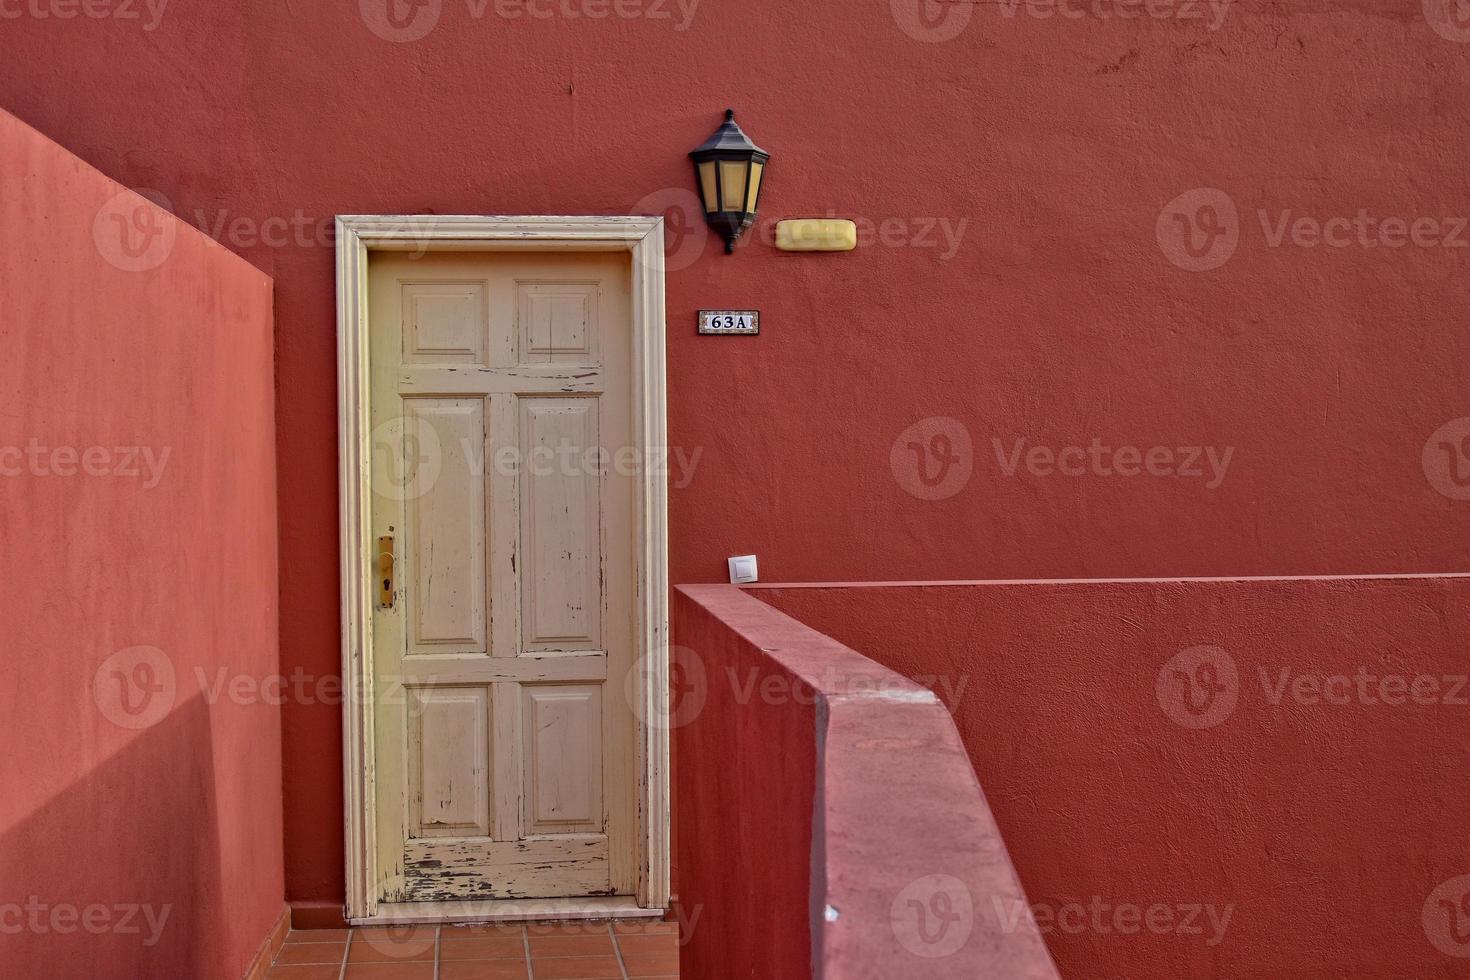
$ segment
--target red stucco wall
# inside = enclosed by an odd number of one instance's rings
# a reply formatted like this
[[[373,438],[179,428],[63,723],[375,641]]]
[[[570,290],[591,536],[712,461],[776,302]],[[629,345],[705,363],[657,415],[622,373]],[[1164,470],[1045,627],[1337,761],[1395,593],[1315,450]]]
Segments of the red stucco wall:
[[[277,279],[283,665],[317,678],[339,671],[333,254],[319,226],[337,212],[629,213],[687,201],[693,182],[686,157],[732,104],[755,140],[773,153],[762,220],[834,213],[863,220],[866,244],[844,256],[781,255],[756,236],[732,259],[712,244],[675,244],[668,277],[670,440],[699,462],[690,482],[674,473],[670,525],[674,582],[720,580],[725,555],[759,552],[766,580],[1427,571],[1465,568],[1470,504],[1441,493],[1439,427],[1468,415],[1465,248],[1384,244],[1377,222],[1428,219],[1456,243],[1470,133],[1460,117],[1470,52],[1449,24],[1429,25],[1417,0],[1295,4],[1242,0],[1225,9],[1151,3],[1164,16],[1087,4],[923,4],[910,0],[795,5],[657,0],[403,3],[408,33],[388,31],[384,1],[283,2],[128,5],[136,17],[39,17],[13,2],[0,22],[0,102],[115,178],[152,189]],[[285,709],[289,892],[334,902],[342,897],[339,707],[295,698]],[[1169,447],[1168,476],[1119,476],[1112,456],[1071,476],[1008,460],[1020,448]],[[1355,218],[1361,209],[1376,223],[1368,244],[1309,246],[1310,228],[1272,243],[1281,220]],[[695,310],[735,306],[762,310],[759,339],[695,337]],[[1218,196],[1177,197],[1199,188],[1222,190],[1238,214],[1233,236],[1207,233],[1230,215]],[[1203,448],[1234,452],[1216,487]],[[911,425],[939,416],[960,425],[900,438]],[[918,442],[936,487],[920,481],[908,443]],[[1194,222],[1198,260],[1185,249],[1179,221]]]
[[[1466,976],[1470,946],[1463,910],[1470,907],[1470,696],[1463,639],[1470,622],[1470,578],[1389,580],[975,585],[971,586],[754,589],[750,593],[936,691],[949,705],[1061,974],[1069,980],[1217,978],[1445,978]]]
[[[692,977],[720,975],[784,978],[811,976],[813,824],[819,790],[816,709],[811,698],[768,704],[738,704],[731,686],[713,687],[698,683],[698,692],[714,696],[676,702],[669,719],[676,752],[684,763],[675,767],[672,788],[675,800],[676,861],[683,868],[680,916],[684,926],[680,972]],[[793,675],[688,593],[678,589],[674,595],[673,628],[681,643],[673,669],[678,678],[707,678],[711,670],[723,667],[794,685]],[[708,760],[707,765],[688,764],[690,760]]]
[[[279,670],[270,279],[108,179],[9,115],[0,112],[0,537],[5,569],[0,597],[3,746],[0,757],[0,975],[17,978],[240,977],[283,909],[280,712],[259,687]]]

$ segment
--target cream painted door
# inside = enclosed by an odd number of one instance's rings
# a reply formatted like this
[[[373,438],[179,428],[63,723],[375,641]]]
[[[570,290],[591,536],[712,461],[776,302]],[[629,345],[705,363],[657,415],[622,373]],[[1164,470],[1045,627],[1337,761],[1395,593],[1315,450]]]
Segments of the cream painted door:
[[[632,367],[629,253],[374,253],[369,264],[373,491],[372,540],[392,555],[392,571],[375,563],[379,587],[392,577],[391,595],[378,594],[374,615],[375,821],[380,900],[389,902],[631,895],[637,888],[635,720],[621,683],[633,666],[635,557]]]

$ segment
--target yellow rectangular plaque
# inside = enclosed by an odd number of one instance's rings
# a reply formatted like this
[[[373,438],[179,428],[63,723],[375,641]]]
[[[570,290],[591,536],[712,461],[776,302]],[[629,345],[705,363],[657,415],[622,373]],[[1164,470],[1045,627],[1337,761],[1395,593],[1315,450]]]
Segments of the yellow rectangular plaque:
[[[776,248],[787,251],[849,251],[855,249],[857,242],[856,227],[853,221],[845,219],[793,219],[778,221],[776,228]]]

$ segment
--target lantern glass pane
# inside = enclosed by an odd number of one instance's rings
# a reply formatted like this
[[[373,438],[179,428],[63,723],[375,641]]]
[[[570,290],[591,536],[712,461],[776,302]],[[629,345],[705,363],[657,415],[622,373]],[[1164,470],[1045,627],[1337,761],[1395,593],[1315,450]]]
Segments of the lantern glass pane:
[[[758,205],[758,195],[763,172],[763,163],[752,161],[750,170],[746,200],[748,204],[746,210],[755,211]]]
[[[723,210],[729,212],[740,212],[745,210],[745,197],[747,185],[747,170],[750,161],[738,161],[722,160],[720,164],[720,174],[723,197]]]
[[[716,184],[716,164],[713,160],[699,163],[698,168],[704,209],[708,213],[719,211],[719,202]]]

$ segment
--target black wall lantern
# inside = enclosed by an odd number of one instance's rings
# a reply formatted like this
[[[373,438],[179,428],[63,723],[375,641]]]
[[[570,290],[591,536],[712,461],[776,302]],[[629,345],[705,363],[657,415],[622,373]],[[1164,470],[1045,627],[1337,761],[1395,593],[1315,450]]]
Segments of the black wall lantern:
[[[724,122],[706,142],[689,154],[694,163],[707,223],[719,231],[725,240],[727,254],[732,253],[735,241],[755,220],[764,169],[770,155],[752,143],[734,120],[734,109],[727,109]]]

